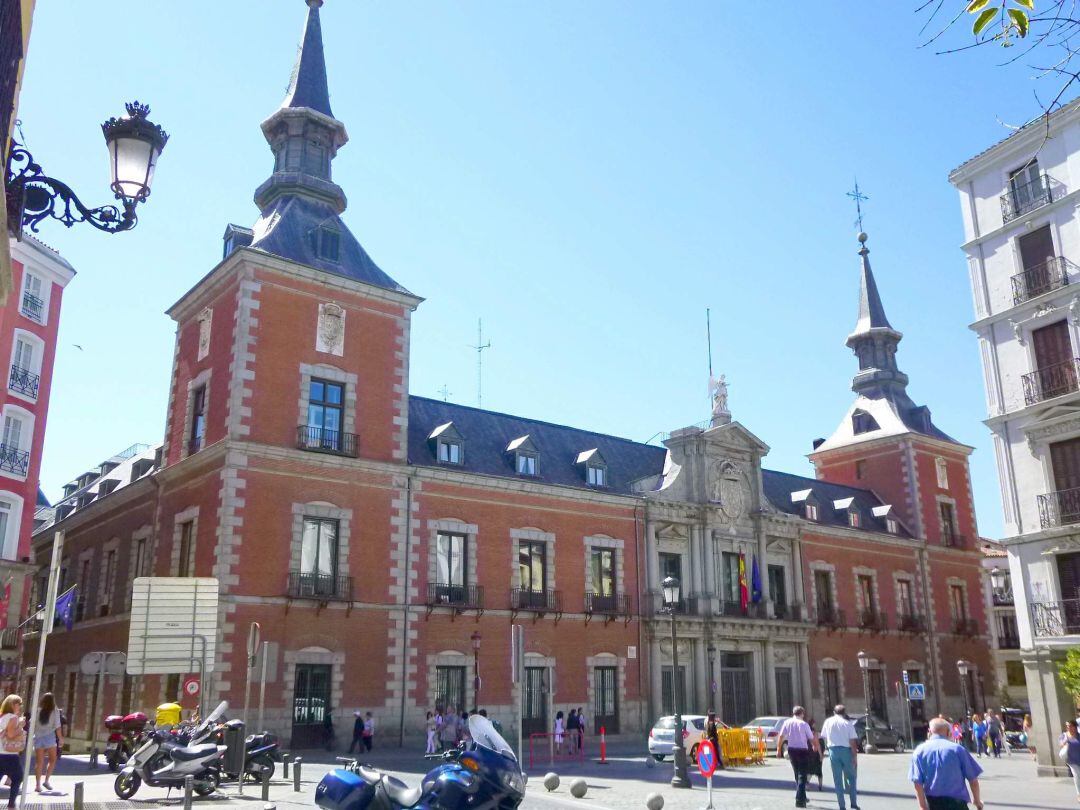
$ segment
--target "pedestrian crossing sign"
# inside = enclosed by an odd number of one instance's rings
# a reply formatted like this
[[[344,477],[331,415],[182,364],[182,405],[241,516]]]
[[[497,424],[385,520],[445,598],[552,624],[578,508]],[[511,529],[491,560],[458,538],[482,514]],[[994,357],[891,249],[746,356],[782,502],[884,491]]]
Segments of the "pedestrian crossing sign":
[[[925,685],[921,683],[908,683],[908,700],[925,700]]]

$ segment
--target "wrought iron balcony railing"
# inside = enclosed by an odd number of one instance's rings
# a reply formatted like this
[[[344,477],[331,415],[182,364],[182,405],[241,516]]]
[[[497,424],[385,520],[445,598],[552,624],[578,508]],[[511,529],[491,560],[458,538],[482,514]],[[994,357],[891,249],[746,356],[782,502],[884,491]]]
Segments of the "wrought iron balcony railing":
[[[945,530],[942,535],[942,542],[945,547],[960,549],[966,548],[967,544],[965,536],[952,530]]]
[[[884,632],[887,628],[887,616],[874,609],[861,610],[859,616],[859,628],[873,632]]]
[[[605,595],[587,591],[584,595],[584,612],[588,614],[596,614],[630,616],[630,600],[628,595],[622,594]]]
[[[1000,633],[998,637],[998,648],[1003,650],[1020,649],[1020,642],[1018,634],[1014,633]]]
[[[29,459],[29,451],[24,451],[17,447],[0,443],[0,471],[5,471],[24,476],[27,474]]]
[[[316,451],[343,455],[356,458],[357,454],[357,438],[355,434],[332,430],[316,426],[299,425],[297,429],[297,448],[303,450]]]
[[[1003,223],[1007,223],[1016,218],[1050,203],[1057,197],[1061,196],[1061,190],[1055,191],[1059,184],[1048,175],[1043,173],[1023,184],[1012,185],[1000,198]]]
[[[898,629],[902,632],[919,633],[924,631],[925,625],[925,621],[923,616],[919,614],[909,613],[898,616]]]
[[[778,619],[788,621],[804,621],[803,605],[796,603],[784,603],[774,602],[774,616]]]
[[[1079,362],[1076,358],[1052,364],[1023,375],[1021,378],[1026,405],[1033,405],[1046,400],[1078,391],[1078,366]]]
[[[1065,287],[1069,284],[1069,272],[1075,273],[1078,269],[1072,262],[1060,256],[1050,258],[1041,263],[1012,276],[1013,304],[1017,305],[1047,292]]]
[[[352,601],[352,595],[353,585],[351,576],[325,574],[308,572],[289,572],[287,596],[291,598],[304,599],[311,599],[323,601]]]
[[[561,613],[561,591],[553,589],[534,590],[528,589],[516,588],[511,590],[511,609],[516,610],[525,610],[543,613],[550,612]]]
[[[1038,503],[1041,528],[1050,528],[1058,526],[1080,523],[1080,487],[1048,493],[1038,496]]]
[[[953,634],[962,636],[973,637],[978,635],[979,631],[979,627],[976,620],[969,618],[953,618]]]
[[[21,305],[21,310],[22,314],[38,323],[44,323],[44,301],[31,293],[27,292],[23,294]]]
[[[1035,602],[1031,604],[1033,635],[1038,638],[1080,635],[1080,598],[1062,600],[1054,602]]]
[[[994,606],[1010,606],[1014,604],[1014,596],[1011,588],[994,588],[992,591],[992,601]]]
[[[656,616],[670,615],[673,611],[676,615],[700,615],[703,603],[711,597],[700,598],[695,596],[691,597],[683,597],[675,604],[674,609],[664,599],[663,594],[654,594],[651,600],[651,615]]]
[[[831,606],[820,605],[817,607],[815,619],[817,625],[837,629],[846,628],[847,624],[844,611]]]
[[[18,648],[19,634],[19,630],[16,628],[7,628],[0,632],[0,649],[10,650]]]
[[[198,452],[202,449],[204,442],[204,435],[194,435],[189,437],[188,444],[188,454],[192,455]]]
[[[428,583],[427,590],[427,606],[432,607],[443,606],[461,609],[482,609],[484,604],[484,591],[483,586],[473,585],[455,585],[435,583]]]
[[[718,604],[716,615],[723,617],[750,618],[764,618],[766,614],[765,609],[765,605],[762,601],[757,603],[751,602],[747,603],[746,609],[743,609],[740,601],[725,600],[721,599]]]
[[[9,377],[9,390],[16,392],[35,399],[37,398],[40,384],[40,375],[28,369],[23,368],[16,365],[12,365]]]

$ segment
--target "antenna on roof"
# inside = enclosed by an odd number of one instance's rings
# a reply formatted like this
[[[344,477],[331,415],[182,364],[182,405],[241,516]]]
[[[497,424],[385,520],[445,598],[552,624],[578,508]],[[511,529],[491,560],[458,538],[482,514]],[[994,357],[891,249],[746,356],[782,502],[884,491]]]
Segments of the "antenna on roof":
[[[478,340],[476,345],[469,347],[477,351],[477,408],[482,407],[482,351],[491,347],[491,342],[483,343],[482,330],[482,319],[478,319]]]
[[[445,382],[441,389],[439,389],[437,393],[439,393],[442,397],[444,402],[448,401],[448,398],[451,394]]]

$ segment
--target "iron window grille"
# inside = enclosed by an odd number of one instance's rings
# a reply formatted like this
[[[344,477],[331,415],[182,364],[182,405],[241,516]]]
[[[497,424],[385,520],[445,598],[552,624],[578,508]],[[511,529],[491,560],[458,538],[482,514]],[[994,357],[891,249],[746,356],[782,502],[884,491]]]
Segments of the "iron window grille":
[[[24,292],[21,304],[21,311],[23,315],[38,323],[44,323],[44,301],[40,298],[28,292]]]
[[[355,458],[357,454],[357,434],[323,428],[318,426],[300,425],[297,429],[297,447],[302,450],[317,451],[342,455]]]
[[[1042,173],[1024,183],[1016,184],[1010,183],[1010,187],[1000,198],[1002,214],[1004,224],[1052,202],[1055,198],[1055,189],[1056,183],[1049,175]]]
[[[29,451],[25,451],[15,446],[0,443],[0,471],[4,471],[23,476],[27,474],[29,459]]]
[[[38,395],[40,384],[40,375],[26,368],[23,368],[17,365],[12,365],[9,377],[9,390],[37,399]]]
[[[1077,266],[1062,256],[1050,258],[1040,264],[1025,269],[1011,278],[1013,297],[1013,304],[1017,305],[1045,293],[1065,287],[1069,284],[1069,272],[1077,273]]]

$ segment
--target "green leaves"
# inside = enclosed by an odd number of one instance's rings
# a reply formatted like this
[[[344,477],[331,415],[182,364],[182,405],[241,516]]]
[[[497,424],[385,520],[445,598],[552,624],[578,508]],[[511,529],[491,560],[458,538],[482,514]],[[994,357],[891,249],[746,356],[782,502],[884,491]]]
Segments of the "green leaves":
[[[1034,0],[1014,0],[1015,3],[1028,9],[1034,11]]]
[[[968,13],[973,14],[978,12],[982,9],[987,6],[990,0],[972,0],[966,9]]]
[[[967,13],[977,15],[972,26],[973,35],[979,37],[998,16],[1003,16],[1002,30],[991,37],[991,39],[1000,39],[1005,47],[1010,44],[1010,37],[1014,32],[1021,38],[1025,38],[1029,32],[1030,22],[1028,11],[1034,11],[1035,0],[1010,0],[1014,4],[1023,8],[1007,8],[1008,0],[1001,0],[1000,5],[990,0],[971,0],[966,7]],[[1009,22],[1003,22],[1006,16]]]
[[[980,34],[1000,12],[999,7],[992,7],[982,11],[978,16],[975,21],[972,28],[973,32],[976,36]]]
[[[1026,12],[1016,9],[1008,9],[1008,14],[1016,26],[1019,34],[1021,38],[1026,37],[1029,29],[1029,21]]]

